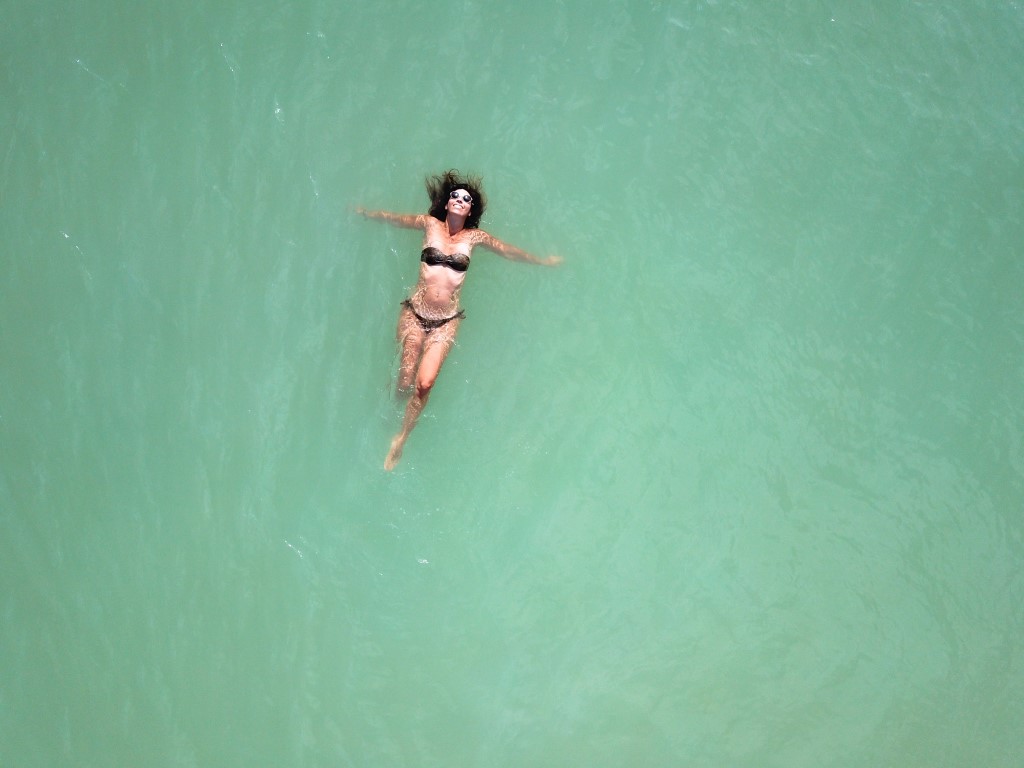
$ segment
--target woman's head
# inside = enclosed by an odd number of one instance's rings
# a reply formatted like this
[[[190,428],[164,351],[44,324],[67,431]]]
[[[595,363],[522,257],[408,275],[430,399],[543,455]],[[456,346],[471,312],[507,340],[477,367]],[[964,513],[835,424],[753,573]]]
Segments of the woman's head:
[[[480,177],[460,174],[457,170],[449,170],[444,173],[427,177],[426,182],[426,188],[431,201],[429,214],[442,221],[446,220],[448,204],[453,192],[457,190],[466,192],[472,199],[465,223],[466,228],[477,228],[486,206],[486,201],[482,188]]]

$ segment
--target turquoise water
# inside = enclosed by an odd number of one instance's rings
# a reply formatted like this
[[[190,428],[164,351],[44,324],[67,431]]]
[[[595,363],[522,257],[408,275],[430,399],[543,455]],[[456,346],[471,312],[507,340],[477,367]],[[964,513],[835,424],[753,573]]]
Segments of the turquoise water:
[[[0,37],[0,659],[0,766],[1020,766],[1024,757],[1024,455],[1022,451],[1024,172],[1024,9],[1016,2],[582,2],[302,3],[134,4],[89,1],[8,4]],[[468,319],[397,472],[381,469],[402,408],[391,399],[397,306],[417,277],[418,236],[354,216],[355,206],[424,211],[423,176],[452,166],[482,174],[490,200],[484,228],[524,249],[567,259],[553,271],[477,253],[463,296]]]

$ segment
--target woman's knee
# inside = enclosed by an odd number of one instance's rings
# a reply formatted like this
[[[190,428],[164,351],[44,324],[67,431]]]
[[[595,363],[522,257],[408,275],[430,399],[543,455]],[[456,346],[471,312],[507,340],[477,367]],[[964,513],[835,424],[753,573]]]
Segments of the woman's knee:
[[[422,397],[429,394],[436,380],[440,370],[442,359],[438,359],[432,354],[426,354],[421,361],[416,373],[416,386],[418,394]]]
[[[430,392],[436,380],[437,375],[437,371],[421,371],[418,372],[416,379],[416,387],[417,395],[421,398],[425,398]]]
[[[444,362],[448,349],[448,345],[440,341],[427,344],[419,364],[416,377],[416,385],[418,393],[423,396],[429,393],[433,386]]]

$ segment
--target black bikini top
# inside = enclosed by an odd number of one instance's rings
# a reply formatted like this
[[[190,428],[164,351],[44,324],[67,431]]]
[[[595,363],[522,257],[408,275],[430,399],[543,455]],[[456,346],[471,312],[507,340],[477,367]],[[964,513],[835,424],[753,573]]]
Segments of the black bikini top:
[[[429,246],[423,249],[421,253],[421,261],[428,265],[434,266],[439,265],[444,266],[458,272],[466,272],[470,263],[469,257],[461,253],[447,254],[435,247]]]

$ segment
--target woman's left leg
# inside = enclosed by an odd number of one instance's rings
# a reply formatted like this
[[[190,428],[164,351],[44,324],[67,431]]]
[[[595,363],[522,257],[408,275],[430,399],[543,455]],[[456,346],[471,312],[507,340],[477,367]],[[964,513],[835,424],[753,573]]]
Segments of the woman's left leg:
[[[405,442],[415,425],[427,402],[431,391],[445,359],[455,340],[460,318],[455,318],[443,326],[432,331],[428,336],[416,372],[415,390],[407,404],[402,427],[399,433],[393,438],[389,452],[385,462],[385,470],[394,469],[401,457]]]

